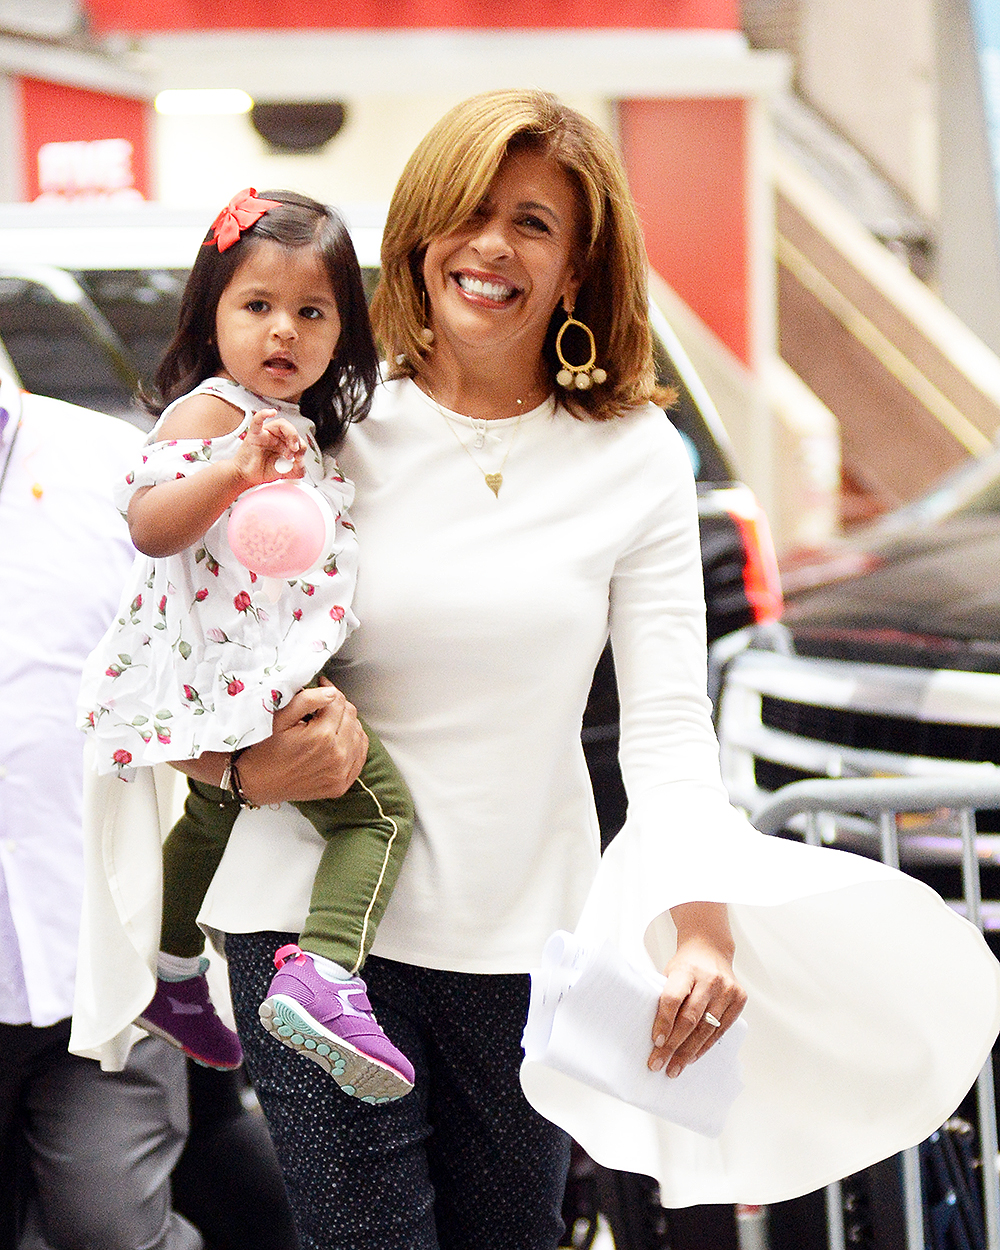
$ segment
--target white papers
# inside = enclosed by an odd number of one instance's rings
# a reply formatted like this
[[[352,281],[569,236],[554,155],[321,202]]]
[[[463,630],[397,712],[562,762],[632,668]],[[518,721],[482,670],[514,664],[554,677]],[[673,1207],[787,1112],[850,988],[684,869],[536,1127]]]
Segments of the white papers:
[[[573,935],[562,931],[553,934],[544,947],[541,968],[532,973],[530,1008],[522,1041],[526,1062],[541,1063],[648,1112],[711,1138],[721,1135],[730,1106],[743,1087],[738,1052],[748,1029],[740,1018],[706,1054],[675,1079],[648,1070],[647,1062],[651,1048],[651,1032],[664,977],[629,964],[610,941],[594,952],[581,945]]]

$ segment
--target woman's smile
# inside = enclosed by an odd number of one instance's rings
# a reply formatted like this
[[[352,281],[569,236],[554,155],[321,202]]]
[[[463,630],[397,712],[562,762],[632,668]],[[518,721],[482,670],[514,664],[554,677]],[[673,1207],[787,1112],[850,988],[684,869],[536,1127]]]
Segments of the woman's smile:
[[[526,149],[505,158],[486,195],[469,220],[450,233],[430,241],[424,256],[423,273],[428,299],[430,324],[435,333],[435,352],[453,353],[458,362],[481,349],[509,349],[503,361],[496,357],[497,369],[507,373],[522,360],[533,375],[553,311],[564,297],[571,306],[580,282],[576,272],[580,212],[576,187],[561,166],[551,158]]]

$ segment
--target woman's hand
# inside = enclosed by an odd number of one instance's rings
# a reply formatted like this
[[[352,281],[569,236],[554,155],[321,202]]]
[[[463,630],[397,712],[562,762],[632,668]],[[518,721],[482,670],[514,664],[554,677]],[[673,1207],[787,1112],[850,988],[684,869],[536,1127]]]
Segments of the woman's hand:
[[[249,802],[261,806],[282,801],[336,798],[344,794],[359,774],[367,756],[368,739],[358,720],[355,707],[323,676],[318,687],[301,690],[273,718],[272,736],[246,749],[239,757],[239,773],[242,790]],[[213,786],[219,784],[227,757],[223,753],[206,752],[196,760],[176,762],[175,766],[186,774]]]
[[[725,905],[717,903],[692,902],[670,909],[678,932],[677,951],[665,969],[666,978],[652,1032],[653,1047],[647,1064],[652,1071],[666,1070],[667,1077],[675,1077],[704,1054],[727,1030],[741,1013],[746,1001],[746,994],[736,980],[732,968],[734,946]],[[706,1020],[706,1011],[720,1023],[717,1027]]]
[[[344,794],[359,774],[367,757],[368,739],[358,721],[356,708],[324,676],[317,687],[302,690],[274,715],[272,736],[241,753],[239,761],[240,780],[244,793],[250,802],[261,805],[282,801],[336,798]]]

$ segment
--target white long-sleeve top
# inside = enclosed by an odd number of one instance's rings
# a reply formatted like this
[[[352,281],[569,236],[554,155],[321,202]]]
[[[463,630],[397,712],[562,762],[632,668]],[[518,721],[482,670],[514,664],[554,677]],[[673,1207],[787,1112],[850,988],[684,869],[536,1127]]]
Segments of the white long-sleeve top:
[[[361,551],[356,607],[361,624],[342,650],[341,686],[384,740],[413,792],[418,826],[373,951],[385,957],[458,972],[505,973],[531,969],[553,929],[574,927],[588,942],[615,941],[629,959],[664,967],[676,943],[669,908],[692,899],[727,902],[737,942],[737,973],[747,989],[749,1033],[742,1052],[746,1083],[717,1142],[655,1118],[548,1070],[526,1065],[521,1078],[530,1100],[605,1164],[657,1176],[666,1204],[772,1201],[814,1189],[924,1137],[952,1111],[974,1078],[1000,1025],[1000,970],[979,935],[921,883],[857,857],[762,837],[727,803],[704,688],[704,624],[695,491],[682,443],[665,414],[650,406],[609,424],[578,420],[552,404],[486,428],[440,409],[409,380],[382,386],[370,418],[351,430],[339,461],[356,486],[355,514]],[[153,927],[128,885],[137,873],[138,820],[134,793],[127,813],[105,784],[84,930],[105,945],[119,937],[113,980],[92,956],[78,992],[73,1048],[118,1062],[127,1026],[152,992]],[[323,841],[294,808],[242,813],[202,910],[201,923],[218,931],[300,930]],[[621,760],[630,807],[627,825],[600,861],[596,820],[579,737],[591,674],[610,630],[622,704]],[[129,999],[124,968],[141,965],[147,981]],[[482,476],[503,469],[496,498]]]

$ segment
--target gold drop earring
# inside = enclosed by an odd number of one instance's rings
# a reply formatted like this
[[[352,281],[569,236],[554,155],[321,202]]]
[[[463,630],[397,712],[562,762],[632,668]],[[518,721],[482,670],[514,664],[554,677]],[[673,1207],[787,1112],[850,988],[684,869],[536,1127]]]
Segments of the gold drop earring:
[[[556,336],[555,351],[562,369],[556,374],[556,383],[566,389],[587,390],[593,385],[599,385],[605,382],[607,378],[606,370],[595,366],[597,354],[594,335],[586,324],[574,318],[572,305],[568,308],[564,297],[563,306],[567,316]],[[588,338],[589,352],[587,360],[581,364],[572,364],[565,358],[562,348],[563,335],[570,326],[578,327]]]

